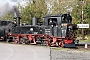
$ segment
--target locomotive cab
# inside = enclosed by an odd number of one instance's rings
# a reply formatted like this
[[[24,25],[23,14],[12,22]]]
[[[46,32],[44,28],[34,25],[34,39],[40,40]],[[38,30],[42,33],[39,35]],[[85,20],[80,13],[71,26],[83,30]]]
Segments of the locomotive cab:
[[[43,18],[44,22],[44,24],[43,22],[44,26],[49,26],[50,30],[50,34],[51,36],[64,37],[66,36],[67,26],[67,24],[71,24],[72,22],[72,17],[68,14],[59,14],[55,15],[52,15],[46,16]],[[66,26],[63,26],[64,25]]]
[[[75,35],[76,33],[77,28],[75,24],[72,24],[72,16],[71,18],[70,14],[66,13],[68,14],[66,14],[52,15],[46,16],[43,18],[44,22],[45,27],[46,26],[49,26],[50,32],[50,34],[48,34],[52,37],[52,41],[54,41],[51,43],[57,43],[61,45],[60,46],[62,45],[66,47],[75,47],[75,45],[74,41],[76,37]],[[59,42],[60,43],[58,43],[58,42]]]

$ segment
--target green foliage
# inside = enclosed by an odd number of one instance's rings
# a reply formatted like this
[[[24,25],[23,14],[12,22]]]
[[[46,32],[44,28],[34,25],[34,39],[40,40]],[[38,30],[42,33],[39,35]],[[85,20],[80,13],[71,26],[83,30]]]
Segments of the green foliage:
[[[27,6],[23,8],[22,6],[21,9],[21,19],[22,17],[21,22],[23,23],[24,22],[30,24],[31,24],[31,22],[32,18],[36,16],[36,17],[40,19],[41,22],[42,20],[41,19],[45,14],[46,16],[47,11],[47,7],[44,1],[42,0],[36,1],[38,0],[34,0],[33,3],[27,2]]]
[[[85,6],[84,13],[85,21],[86,23],[90,23],[89,19],[90,21],[90,2],[87,2]]]
[[[77,2],[77,7],[76,5],[72,11],[73,21],[74,24],[81,24],[82,20],[82,12],[81,14],[82,10],[82,1],[81,0]],[[90,1],[88,0],[86,2],[85,0],[84,7],[84,24],[90,24],[90,20],[89,22],[90,18]],[[90,32],[90,28],[88,29],[84,29],[85,35],[89,34]],[[82,30],[80,29],[77,31],[80,32]]]
[[[64,13],[71,12],[72,8],[76,5],[77,1],[78,0],[72,0],[74,1],[70,0],[56,0],[58,1],[54,0],[54,2],[52,4],[52,14],[59,14]]]
[[[0,20],[13,20],[13,15],[12,14],[8,14],[7,12],[7,14],[0,16]]]
[[[82,16],[82,12],[81,14],[82,10],[82,1],[78,1],[77,4],[76,8],[75,6],[73,10],[72,9],[73,22],[73,23],[78,24],[82,22],[82,18],[81,20]],[[90,20],[89,22],[90,18],[90,2],[88,0],[86,3],[85,1],[84,8],[84,18],[85,22],[83,23],[89,23],[90,25]]]
[[[90,42],[90,35],[86,35],[85,38],[87,40],[80,40],[80,42]],[[80,36],[80,38],[81,38],[81,37]]]
[[[81,18],[82,14],[81,16],[82,12],[81,14],[82,9],[81,11],[82,7],[81,1],[78,1],[76,6],[74,6],[71,14],[73,17],[73,23],[76,24],[80,24],[81,22],[81,20],[82,16]]]
[[[86,3],[86,4],[84,8],[84,16],[85,22],[83,23],[90,24],[90,0],[88,0]],[[84,29],[87,31],[86,34],[90,34],[90,28],[88,29]],[[89,24],[89,26],[90,26],[90,25]]]

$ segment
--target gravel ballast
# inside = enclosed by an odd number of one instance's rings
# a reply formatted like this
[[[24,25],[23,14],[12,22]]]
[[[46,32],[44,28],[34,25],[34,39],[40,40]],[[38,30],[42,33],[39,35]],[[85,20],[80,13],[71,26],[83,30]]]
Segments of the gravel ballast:
[[[82,50],[74,49],[55,49],[57,48],[53,49],[51,47],[51,60],[90,60],[90,51],[89,50],[85,50],[81,49]]]

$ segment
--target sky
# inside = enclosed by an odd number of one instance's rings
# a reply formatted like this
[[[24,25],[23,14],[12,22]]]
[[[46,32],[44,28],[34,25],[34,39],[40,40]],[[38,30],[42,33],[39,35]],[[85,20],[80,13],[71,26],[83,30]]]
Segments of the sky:
[[[17,7],[16,2],[18,0],[0,0],[0,16],[7,14],[5,13],[10,13],[10,14],[14,13],[14,8],[16,8]]]
[[[24,7],[26,6],[26,1],[28,0],[0,0],[0,3],[3,3],[8,2],[13,5],[17,5],[18,2],[20,2],[20,5]]]
[[[1,2],[2,4],[8,2],[11,4],[15,4],[17,3],[13,0],[0,0],[0,4]]]
[[[4,2],[6,1],[13,2],[17,2],[19,0],[0,0]]]

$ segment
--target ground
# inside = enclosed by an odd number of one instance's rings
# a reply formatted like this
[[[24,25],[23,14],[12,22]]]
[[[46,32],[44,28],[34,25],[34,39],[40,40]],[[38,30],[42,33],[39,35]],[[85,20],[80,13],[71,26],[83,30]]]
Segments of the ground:
[[[53,47],[41,46],[29,45],[15,44],[4,43],[0,43],[0,60],[90,60],[90,56],[89,58],[90,54],[90,48],[84,48],[84,45],[83,47],[75,48],[67,48]]]
[[[90,60],[90,56],[89,58],[90,54],[90,48],[86,49],[85,48],[73,49],[69,48],[71,49],[65,48],[51,48],[51,60]]]
[[[48,47],[39,46],[25,45],[11,44],[4,43],[0,43],[0,60],[50,60],[50,48]]]

